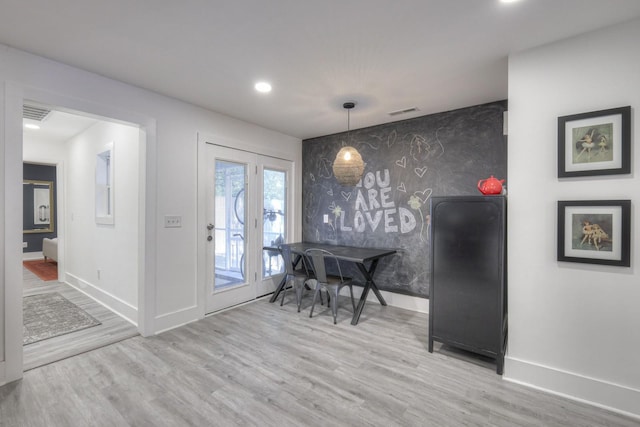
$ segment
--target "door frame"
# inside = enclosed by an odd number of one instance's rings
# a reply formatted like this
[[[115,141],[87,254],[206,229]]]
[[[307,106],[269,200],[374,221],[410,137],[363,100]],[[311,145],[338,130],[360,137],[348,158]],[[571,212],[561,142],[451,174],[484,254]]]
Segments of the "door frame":
[[[207,176],[206,151],[206,144],[210,144],[245,151],[263,156],[278,158],[284,160],[291,161],[292,165],[291,187],[287,194],[291,196],[291,206],[289,230],[291,241],[301,241],[302,197],[302,177],[301,173],[302,153],[301,149],[294,152],[266,147],[260,143],[259,133],[248,137],[246,141],[237,140],[218,135],[198,132],[197,137],[197,193],[198,197],[197,208],[197,228],[196,232],[197,256],[197,269],[196,276],[198,291],[197,309],[202,319],[206,314],[206,247],[207,243],[206,236],[206,228],[208,221],[206,208],[207,204],[206,184]],[[260,224],[259,230],[261,236],[262,227]],[[251,140],[256,142],[247,142]]]
[[[140,181],[138,249],[138,331],[142,336],[153,335],[156,312],[155,300],[156,250],[157,183],[156,178],[156,120],[150,117],[80,98],[76,98],[13,82],[5,82],[4,87],[5,96],[4,111],[4,138],[0,138],[0,149],[4,148],[4,163],[1,170],[0,184],[4,186],[4,210],[0,216],[0,233],[4,233],[4,247],[0,250],[4,271],[4,311],[6,320],[4,324],[4,349],[5,360],[0,362],[0,379],[8,383],[23,376],[22,280],[22,154],[23,150],[22,131],[22,110],[25,100],[32,100],[63,109],[82,112],[140,126]],[[0,292],[0,304],[3,297]]]

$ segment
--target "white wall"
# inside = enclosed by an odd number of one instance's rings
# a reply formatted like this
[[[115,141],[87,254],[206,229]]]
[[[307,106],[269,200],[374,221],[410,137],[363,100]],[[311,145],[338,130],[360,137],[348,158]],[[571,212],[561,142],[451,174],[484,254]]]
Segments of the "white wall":
[[[53,142],[41,139],[31,138],[25,136],[23,142],[23,158],[25,162],[41,163],[46,164],[56,164],[64,161],[66,156],[66,143],[62,142]]]
[[[509,309],[509,332],[508,355],[505,366],[505,378],[640,416],[640,272],[640,255],[637,229],[640,225],[640,179],[637,172],[640,165],[640,133],[637,126],[640,121],[640,21],[636,21],[513,55],[509,61],[509,205],[508,209]],[[566,115],[632,105],[632,175],[563,179],[557,179],[557,117]],[[556,201],[561,200],[595,200],[600,199],[632,199],[631,268],[592,265],[556,261]]]
[[[8,277],[5,267],[5,248],[9,245],[5,237],[5,229],[4,224],[6,223],[5,212],[7,209],[5,189],[9,185],[5,178],[8,172],[5,167],[5,162],[0,162],[0,206],[4,207],[0,209],[0,240],[3,244],[0,244],[0,279],[2,282],[0,285],[0,385],[3,379],[7,377],[7,368],[5,360],[5,332],[6,328],[5,321],[5,317],[9,315],[5,308],[8,297],[4,285]],[[0,116],[0,129],[5,129],[5,115],[3,112]],[[0,85],[0,97],[5,98],[5,90],[4,85]],[[1,152],[5,158],[4,148],[4,143],[0,143]],[[4,105],[0,102],[0,111],[4,112]]]
[[[138,290],[138,232],[139,212],[138,207],[139,131],[137,127],[101,121],[70,140],[67,144],[65,183],[65,276],[67,281],[133,322],[137,324]],[[113,143],[114,189],[114,223],[105,225],[95,223],[95,185],[96,155],[103,151],[108,143]]]
[[[21,316],[20,305],[21,249],[20,210],[6,206],[21,206],[21,170],[22,166],[21,139],[21,111],[24,98],[66,108],[144,125],[147,143],[143,161],[146,172],[141,183],[145,190],[144,221],[140,229],[144,231],[144,241],[141,250],[144,256],[143,287],[144,296],[137,303],[144,312],[144,333],[151,333],[202,317],[205,311],[198,304],[198,284],[196,279],[197,249],[197,224],[197,133],[202,132],[238,142],[237,146],[264,154],[285,153],[300,164],[301,144],[299,139],[285,135],[75,68],[0,45],[0,120],[5,121],[0,137],[0,150],[5,152],[0,179],[0,201],[5,201],[0,220],[0,235],[4,264],[0,294],[5,291],[6,301],[0,316],[6,316],[5,328],[0,333],[0,343],[4,342],[7,359],[0,367],[0,384],[21,376]],[[164,215],[182,215],[182,229],[166,229],[161,226]],[[294,205],[301,205],[300,172],[297,168],[294,180]],[[296,229],[294,238],[299,238],[300,211],[295,214]]]

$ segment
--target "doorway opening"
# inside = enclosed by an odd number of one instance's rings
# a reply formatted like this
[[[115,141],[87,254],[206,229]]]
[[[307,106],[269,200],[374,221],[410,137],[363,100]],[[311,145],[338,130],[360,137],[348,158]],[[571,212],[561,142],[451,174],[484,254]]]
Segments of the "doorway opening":
[[[58,276],[52,281],[23,267],[23,369],[27,370],[137,335],[139,280],[139,238],[144,217],[139,201],[144,199],[142,176],[143,133],[138,126],[80,112],[25,100],[23,111],[23,182],[31,181],[27,175],[53,169],[54,180],[43,179],[37,184],[38,190],[51,182],[50,204],[32,202],[31,194],[23,196],[23,259],[42,260],[45,264],[56,264]],[[48,213],[45,224],[31,224],[30,217]],[[109,153],[109,169],[100,167],[105,151]],[[109,205],[110,221],[105,221],[101,208]]]

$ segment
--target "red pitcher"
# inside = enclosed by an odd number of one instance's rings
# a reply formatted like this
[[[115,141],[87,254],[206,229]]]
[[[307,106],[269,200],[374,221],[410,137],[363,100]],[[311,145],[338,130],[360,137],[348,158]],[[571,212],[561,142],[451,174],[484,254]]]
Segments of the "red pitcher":
[[[501,194],[503,189],[502,183],[503,184],[505,179],[499,180],[494,177],[495,176],[490,176],[490,178],[479,180],[477,185],[478,189],[482,194],[487,195],[494,195]]]

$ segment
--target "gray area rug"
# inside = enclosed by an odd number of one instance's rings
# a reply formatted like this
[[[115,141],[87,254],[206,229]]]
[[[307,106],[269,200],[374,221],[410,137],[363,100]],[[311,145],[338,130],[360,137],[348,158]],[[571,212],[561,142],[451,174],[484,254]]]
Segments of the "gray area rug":
[[[102,324],[93,317],[58,293],[47,293],[23,297],[23,309],[24,335],[23,344],[25,345],[95,326]]]

